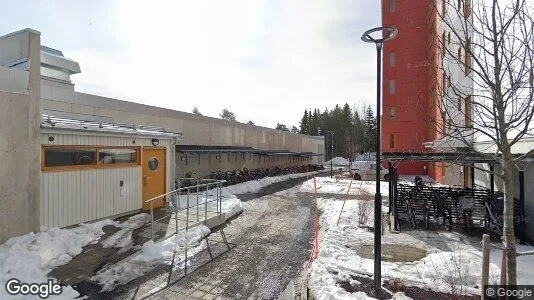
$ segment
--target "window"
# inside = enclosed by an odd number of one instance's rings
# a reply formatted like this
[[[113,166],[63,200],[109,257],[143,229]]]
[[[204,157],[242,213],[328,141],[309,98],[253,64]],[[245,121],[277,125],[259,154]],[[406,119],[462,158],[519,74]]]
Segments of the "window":
[[[394,134],[390,134],[389,139],[389,147],[390,149],[395,148],[395,138]]]
[[[101,167],[121,165],[138,165],[140,156],[138,152],[140,148],[134,147],[96,147],[74,146],[44,146],[42,149],[42,171],[48,171],[56,169],[68,169]]]
[[[443,31],[442,44],[442,55],[445,56],[446,52],[446,35],[447,37],[446,31]]]
[[[396,6],[396,0],[389,0],[389,8],[390,12],[395,12]]]
[[[395,80],[390,80],[389,83],[389,94],[391,95],[395,94],[396,87],[395,84]]]
[[[447,132],[450,133],[452,132],[452,127],[453,123],[452,119],[449,118],[447,122],[447,126],[448,130]]]
[[[462,0],[458,0],[458,10],[461,10],[462,6]]]
[[[470,52],[471,48],[471,38],[469,37],[467,37],[466,42],[466,49],[464,67],[465,65],[465,75],[467,75],[470,73],[471,69],[472,60]]]
[[[444,71],[442,78],[442,84],[443,90],[444,92],[443,92],[445,95],[445,92],[447,89],[447,75]]]
[[[442,162],[441,165],[441,174],[442,176],[446,176],[446,168],[447,168],[446,164]]]
[[[448,32],[447,37],[447,44],[449,44],[450,46],[451,40],[451,34],[452,33]]]
[[[462,109],[462,99],[460,98],[458,98],[457,107],[458,111],[460,111],[461,113]]]
[[[458,49],[458,60],[461,61],[462,59],[462,50],[460,46]]]
[[[471,100],[471,96],[467,96],[465,100],[465,113],[464,111],[465,119],[465,127],[469,127],[469,128],[473,126],[472,117],[472,111]]]
[[[442,15],[445,16],[446,12],[446,8],[447,0],[442,0]]]
[[[107,164],[128,163],[133,163],[137,162],[137,149],[99,149],[98,154],[98,158],[99,156],[98,162],[102,164]]]
[[[396,111],[395,107],[390,107],[389,111],[389,115],[390,119],[395,119],[396,117]]]
[[[46,149],[44,152],[44,161],[45,167],[71,166],[88,165],[96,165],[96,149],[86,149],[64,148],[53,148],[51,149]]]
[[[468,19],[471,13],[471,0],[465,0],[464,7],[464,18]]]
[[[390,52],[389,57],[389,61],[390,67],[395,67],[395,52]]]
[[[451,77],[450,73],[447,77],[448,86],[450,87],[451,85]]]

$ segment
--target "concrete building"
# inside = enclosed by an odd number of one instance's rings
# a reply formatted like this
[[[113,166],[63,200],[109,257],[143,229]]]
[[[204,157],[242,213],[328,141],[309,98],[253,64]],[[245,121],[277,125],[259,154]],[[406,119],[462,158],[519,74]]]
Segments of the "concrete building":
[[[0,163],[4,166],[0,174],[0,203],[1,207],[0,242],[12,236],[38,230],[40,226],[66,226],[143,209],[142,201],[174,189],[174,178],[189,173],[202,177],[213,171],[311,164],[322,164],[324,149],[324,138],[296,134],[146,105],[77,92],[69,76],[82,72],[79,63],[65,57],[61,51],[42,46],[40,42],[40,33],[29,28],[0,37]]]

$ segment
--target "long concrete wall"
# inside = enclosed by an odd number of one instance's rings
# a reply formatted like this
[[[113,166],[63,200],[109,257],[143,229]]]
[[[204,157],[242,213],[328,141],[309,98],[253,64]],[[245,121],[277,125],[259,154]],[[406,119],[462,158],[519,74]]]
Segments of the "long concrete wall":
[[[5,89],[0,88],[0,232],[0,243],[12,236],[28,233],[39,229],[39,177],[40,167],[39,158],[40,72],[40,34],[32,30],[24,30],[0,38],[0,65],[14,60],[28,58],[30,69],[26,71],[13,70],[4,68],[0,71],[10,81]]]
[[[91,119],[100,119],[109,121],[165,127],[175,132],[183,132],[183,141],[179,144],[190,145],[244,146],[265,150],[287,150],[295,152],[305,152],[324,153],[324,138],[290,133],[267,128],[198,115],[103,97],[75,92],[73,86],[43,79],[41,85],[42,110],[51,114],[67,114],[73,117]]]

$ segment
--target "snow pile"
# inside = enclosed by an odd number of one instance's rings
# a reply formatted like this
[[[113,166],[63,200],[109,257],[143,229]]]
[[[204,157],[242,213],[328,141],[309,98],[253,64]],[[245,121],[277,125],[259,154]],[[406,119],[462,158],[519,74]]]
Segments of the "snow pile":
[[[311,268],[309,285],[312,295],[318,299],[362,299],[363,295],[359,293],[349,293],[340,286],[339,282],[343,281],[355,285],[359,284],[352,279],[349,275],[372,275],[374,270],[374,263],[372,258],[366,258],[362,245],[373,245],[374,235],[365,227],[373,225],[373,209],[363,211],[364,223],[359,226],[362,211],[368,201],[350,200],[346,202],[343,213],[340,217],[341,208],[343,201],[318,198],[317,203],[320,212],[319,253]],[[395,235],[385,231],[382,242],[383,248],[387,245],[401,249],[405,246],[420,248],[428,253],[422,259],[410,262],[394,261],[382,261],[382,273],[385,279],[399,279],[407,286],[416,286],[446,293],[467,294],[478,294],[480,285],[482,258],[481,247],[475,243],[469,243],[462,234],[451,232],[439,232],[412,231]],[[497,283],[500,270],[493,262],[490,266],[490,283]],[[402,300],[402,294],[395,296]],[[340,219],[339,227],[336,223]]]
[[[324,165],[329,166],[332,162],[332,165],[337,166],[349,166],[349,161],[346,159],[342,157],[334,157],[333,159],[328,161],[324,162]]]
[[[31,233],[10,239],[0,246],[0,286],[4,287],[7,280],[11,278],[15,278],[27,283],[46,283],[48,279],[47,274],[57,267],[66,264],[75,256],[81,253],[83,247],[90,243],[96,242],[104,233],[101,229],[107,225],[117,225],[116,221],[108,220],[104,220],[90,224],[81,224],[77,227],[72,229],[44,228],[39,233]],[[71,299],[80,295],[69,286],[63,288],[63,292],[60,298]],[[0,288],[0,299],[5,299],[9,297],[4,288]]]
[[[150,241],[146,242],[139,253],[133,255],[118,263],[100,271],[90,279],[102,285],[102,291],[110,291],[121,285],[125,284],[136,278],[141,276],[150,271],[156,266],[160,264],[173,264],[177,268],[184,268],[185,254],[184,252],[186,245],[188,249],[188,256],[192,256],[205,248],[205,243],[200,241],[210,233],[209,228],[203,225],[199,225],[187,231],[183,230],[167,239],[157,243]],[[174,252],[180,253],[174,257]]]
[[[120,227],[122,229],[107,238],[101,243],[103,247],[108,248],[113,248],[111,247],[119,248],[123,248],[123,251],[130,249],[133,244],[132,235],[133,231],[141,227],[146,223],[150,222],[150,215],[146,213],[140,213],[142,214],[137,214],[129,218],[124,222],[116,225],[116,227]]]
[[[226,218],[230,218],[242,212],[243,210],[242,203],[235,195],[229,194],[225,195],[224,192],[221,198],[221,212],[226,214]],[[198,203],[200,210],[204,211],[204,205],[207,201],[207,210],[211,212],[217,212],[217,204],[215,190],[209,190],[207,198],[205,192],[200,192],[198,196]],[[173,204],[177,203],[179,209],[187,208],[188,204],[187,201],[187,197],[183,195],[172,200]],[[189,207],[192,208],[197,206],[197,199],[196,194],[191,194],[189,201]]]
[[[316,185],[317,193],[330,194],[346,194],[350,186],[349,195],[375,195],[376,186],[374,181],[367,181],[353,180],[351,184],[351,179],[337,179],[326,177],[316,177]],[[300,191],[303,192],[314,193],[314,180],[313,178],[303,183]],[[389,195],[388,182],[380,181],[381,195],[386,198]]]
[[[318,172],[310,172],[308,173],[301,173],[282,175],[281,176],[265,177],[257,180],[249,181],[229,186],[222,188],[222,195],[236,195],[250,193],[254,193],[259,192],[262,188],[270,185],[276,183],[288,180],[293,179],[304,177],[308,175],[311,176]]]

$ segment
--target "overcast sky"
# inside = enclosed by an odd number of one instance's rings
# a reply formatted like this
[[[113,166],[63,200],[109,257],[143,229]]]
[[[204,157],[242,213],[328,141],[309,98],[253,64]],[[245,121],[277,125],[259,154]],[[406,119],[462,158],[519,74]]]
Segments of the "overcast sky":
[[[359,107],[364,103],[372,103],[375,96],[375,47],[361,41],[360,36],[366,29],[380,25],[380,1],[358,0],[275,0],[269,1],[251,0],[134,1],[125,0],[107,1],[19,1],[0,0],[0,35],[31,26],[41,32],[42,44],[63,51],[64,55],[79,62],[83,73],[73,76],[77,91],[190,112],[195,105],[204,115],[217,116],[224,107],[233,111],[241,122],[253,121],[259,125],[274,127],[277,122],[297,126],[305,108],[328,107],[346,102]]]

